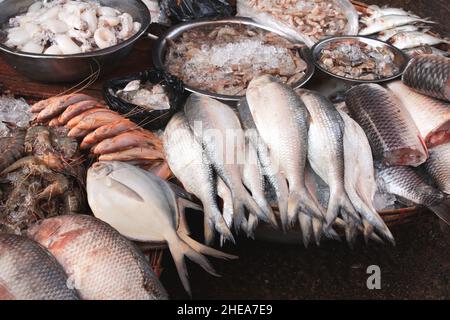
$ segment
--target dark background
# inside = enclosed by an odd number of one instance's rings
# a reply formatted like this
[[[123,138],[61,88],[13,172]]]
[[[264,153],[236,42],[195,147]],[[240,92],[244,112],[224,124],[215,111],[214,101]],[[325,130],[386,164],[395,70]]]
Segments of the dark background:
[[[302,246],[300,236],[297,244],[281,244],[250,240],[239,238],[236,246],[225,246],[224,251],[236,254],[241,258],[236,261],[222,261],[215,259],[210,259],[222,277],[216,278],[208,274],[195,264],[187,262],[194,299],[450,299],[450,227],[442,225],[433,214],[423,213],[414,222],[390,228],[398,242],[395,247],[370,243],[366,246],[361,238],[352,251],[345,242],[324,242],[320,248],[313,246],[307,249]],[[397,0],[389,1],[371,0],[366,3],[399,7],[412,11],[423,17],[429,17],[440,23],[434,29],[443,35],[450,36],[450,0]],[[164,270],[161,279],[172,298],[187,298],[181,285],[169,253],[167,251],[163,263]],[[381,290],[368,290],[366,286],[367,275],[366,270],[368,266],[374,264],[381,267]],[[194,217],[192,223],[201,226],[201,220],[192,213]]]

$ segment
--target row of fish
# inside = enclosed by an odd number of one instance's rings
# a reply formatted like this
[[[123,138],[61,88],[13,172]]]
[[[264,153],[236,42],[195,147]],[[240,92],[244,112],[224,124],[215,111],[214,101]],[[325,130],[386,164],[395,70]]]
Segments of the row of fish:
[[[374,5],[367,8],[365,15],[359,19],[366,26],[359,31],[359,35],[375,35],[375,37],[383,41],[387,41],[398,48],[404,50],[407,54],[412,56],[424,53],[432,53],[438,55],[448,56],[448,52],[432,47],[441,44],[449,44],[449,40],[440,38],[429,33],[430,29],[427,25],[435,23],[435,22],[425,19],[399,8],[395,8],[385,7],[381,8]]]
[[[47,219],[29,229],[27,237],[8,234],[0,234],[0,300],[74,300],[83,299],[90,300],[167,299],[168,295],[153,272],[147,260],[134,245],[105,223],[91,216],[81,215],[65,215]]]

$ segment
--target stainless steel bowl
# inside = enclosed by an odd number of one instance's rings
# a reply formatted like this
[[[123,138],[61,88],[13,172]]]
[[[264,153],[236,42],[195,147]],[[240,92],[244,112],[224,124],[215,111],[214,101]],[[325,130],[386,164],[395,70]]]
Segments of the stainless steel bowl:
[[[21,52],[6,46],[0,43],[0,49],[6,61],[18,71],[29,78],[40,81],[52,83],[59,82],[75,82],[86,78],[95,72],[102,72],[109,71],[126,57],[131,50],[134,43],[147,29],[150,24],[150,17],[149,10],[141,0],[99,0],[102,5],[113,7],[129,13],[134,20],[141,23],[141,29],[133,36],[127,40],[117,45],[104,49],[81,54],[65,55],[50,55],[27,53]],[[7,23],[9,18],[25,12],[28,7],[36,1],[34,0],[4,0],[0,2],[0,25]]]
[[[312,58],[315,65],[319,70],[333,77],[334,77],[351,82],[364,83],[376,83],[388,81],[396,78],[402,75],[406,67],[408,61],[408,57],[399,49],[385,42],[367,37],[359,36],[338,36],[336,37],[327,38],[317,43],[311,48],[312,54]],[[399,68],[399,72],[393,76],[381,79],[373,80],[369,80],[349,78],[337,75],[322,67],[318,62],[321,53],[323,49],[329,45],[330,43],[343,41],[345,40],[353,40],[367,44],[373,47],[384,47],[389,51],[393,52],[394,56],[394,62]]]
[[[156,68],[165,69],[165,56],[167,48],[170,42],[182,35],[186,31],[197,28],[224,25],[236,24],[252,26],[266,30],[277,34],[285,38],[289,38],[286,35],[279,31],[262,25],[249,18],[234,17],[218,20],[199,20],[192,22],[188,22],[180,24],[168,30],[163,36],[159,38],[157,43],[153,52],[153,62]],[[310,51],[306,46],[298,51],[307,64],[307,69],[303,78],[297,82],[293,84],[294,89],[302,86],[312,77],[315,69],[311,59]],[[203,90],[202,90],[186,85],[186,90],[191,92],[200,94],[225,101],[239,101],[243,96],[234,96],[218,94]]]

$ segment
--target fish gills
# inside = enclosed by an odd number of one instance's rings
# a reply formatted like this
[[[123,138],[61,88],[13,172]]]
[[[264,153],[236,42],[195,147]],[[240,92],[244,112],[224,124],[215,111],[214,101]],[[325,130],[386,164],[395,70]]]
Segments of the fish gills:
[[[405,165],[418,166],[426,161],[428,154],[423,139],[410,115],[403,106],[388,90],[376,84],[362,84],[354,87],[347,92],[346,97],[346,104],[349,110],[351,117],[362,127],[368,138],[375,158],[381,160],[387,165]]]

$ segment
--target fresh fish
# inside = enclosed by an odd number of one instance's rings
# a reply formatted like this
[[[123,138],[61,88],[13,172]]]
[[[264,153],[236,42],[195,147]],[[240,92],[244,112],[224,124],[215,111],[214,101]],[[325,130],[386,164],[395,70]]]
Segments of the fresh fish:
[[[246,137],[252,145],[256,147],[261,168],[263,174],[275,192],[277,197],[278,209],[283,230],[286,230],[288,226],[288,204],[289,192],[286,180],[279,172],[275,161],[271,159],[271,156],[267,146],[260,136],[258,132],[248,105],[246,98],[245,97],[239,101],[238,108],[241,121],[246,131]]]
[[[359,35],[369,35],[380,32],[384,30],[391,29],[396,27],[420,22],[425,23],[436,23],[426,19],[422,19],[418,17],[406,15],[399,15],[396,14],[392,15],[387,15],[373,19],[374,20],[367,21],[367,26],[361,30],[360,29]]]
[[[0,233],[0,300],[77,300],[78,298],[74,290],[70,289],[67,285],[67,276],[61,266],[48,251],[32,240],[22,236]]]
[[[241,172],[242,170],[245,146],[245,135],[237,116],[230,107],[216,100],[204,96],[193,94],[188,99],[184,108],[187,120],[196,138],[203,146],[208,157],[218,174],[230,189],[233,195],[234,211],[234,220],[236,231],[240,227],[247,231],[247,222],[244,213],[246,207],[250,213],[265,221],[273,223],[265,213],[258,205],[243,185]]]
[[[446,43],[446,44],[450,43],[448,40],[442,39],[429,34],[422,31],[404,31],[396,34],[390,39],[390,43],[396,47],[400,49],[407,49],[425,45],[429,45],[431,46],[436,45],[442,43]]]
[[[394,243],[393,236],[384,222],[375,209],[373,201],[377,187],[375,178],[373,158],[369,142],[363,129],[348,115],[345,112],[339,111],[345,126],[343,144],[344,142],[345,184],[345,188],[349,197],[357,212],[361,214],[368,223],[375,228],[390,241]],[[365,232],[366,240],[370,232]]]
[[[450,103],[423,95],[417,92],[405,85],[400,81],[393,82],[390,82],[387,86],[399,100],[410,114],[425,141],[427,146],[431,147],[450,141]]]
[[[111,161],[113,162],[97,162],[88,170],[87,185],[88,202],[95,216],[108,223],[129,239],[145,242],[167,242],[182,282],[186,290],[190,294],[190,290],[184,256],[197,263],[211,274],[217,275],[210,263],[201,253],[224,259],[232,259],[236,257],[221,252],[203,245],[188,237],[186,232],[177,232],[180,224],[180,210],[181,204],[169,184],[151,173],[134,166],[125,163]]]
[[[395,167],[387,167],[380,170],[377,174],[377,178],[380,179],[380,186],[387,192],[396,195],[401,198],[415,203],[419,205],[423,205],[427,207],[448,224],[450,224],[450,203],[445,194],[429,185],[419,176],[413,168],[405,166],[399,166]]]
[[[427,171],[434,180],[442,192],[450,194],[450,143],[446,143],[433,148],[429,149],[430,156],[428,160],[424,165]]]
[[[411,59],[416,57],[417,56],[427,54],[433,54],[439,56],[448,57],[450,56],[450,52],[441,50],[431,46],[419,46],[421,47],[412,48],[404,50],[403,50],[406,55]]]
[[[324,97],[317,93],[307,90],[299,92],[300,96],[311,116],[308,137],[309,135],[308,144],[309,148],[308,153],[309,162],[312,168],[318,175],[330,188],[330,194],[326,216],[327,225],[331,226],[340,213],[341,209],[354,218],[359,222],[359,216],[351,202],[345,189],[344,182],[344,148],[343,143],[344,127],[344,123],[339,113],[332,103]]]
[[[386,41],[388,40],[398,33],[403,32],[415,31],[419,30],[419,27],[412,25],[404,25],[406,26],[401,26],[394,28],[382,31],[377,36],[378,39],[382,41]]]
[[[224,220],[221,214],[216,201],[216,183],[212,167],[209,163],[204,155],[202,147],[196,140],[191,130],[183,113],[180,112],[174,115],[167,125],[163,135],[163,145],[168,163],[171,170],[187,191],[195,195],[203,204],[205,227],[204,231],[206,244],[212,244],[214,237],[214,229],[216,230],[228,240],[234,242],[234,238]]]
[[[401,15],[406,16],[419,17],[418,16],[411,13],[400,8],[384,7],[380,7],[376,5],[372,5],[368,6],[367,11],[370,15],[366,20],[369,20],[389,15]]]
[[[168,295],[143,255],[137,250],[133,244],[122,236],[109,225],[91,216],[83,215],[65,215],[43,220],[28,230],[29,236],[50,251],[62,266],[69,277],[69,282],[75,289],[83,300],[144,300],[167,299]]]
[[[312,200],[311,196],[305,186],[304,171],[306,162],[308,146],[308,111],[293,89],[270,76],[265,75],[256,78],[251,81],[248,87],[246,96],[249,107],[260,136],[269,149],[271,154],[272,164],[278,166],[279,172],[289,184],[288,219],[291,224],[295,221],[299,210],[308,214],[313,215],[320,219],[323,219],[321,211]]]
[[[423,140],[410,115],[388,90],[376,84],[362,84],[354,87],[347,92],[346,97],[346,104],[352,117],[364,130],[368,138],[375,158],[381,160],[387,165],[406,165],[417,166],[425,162],[428,156]]]
[[[414,58],[409,62],[402,77],[403,83],[420,93],[443,100],[450,101],[450,59],[445,57],[433,55],[423,55]]]

